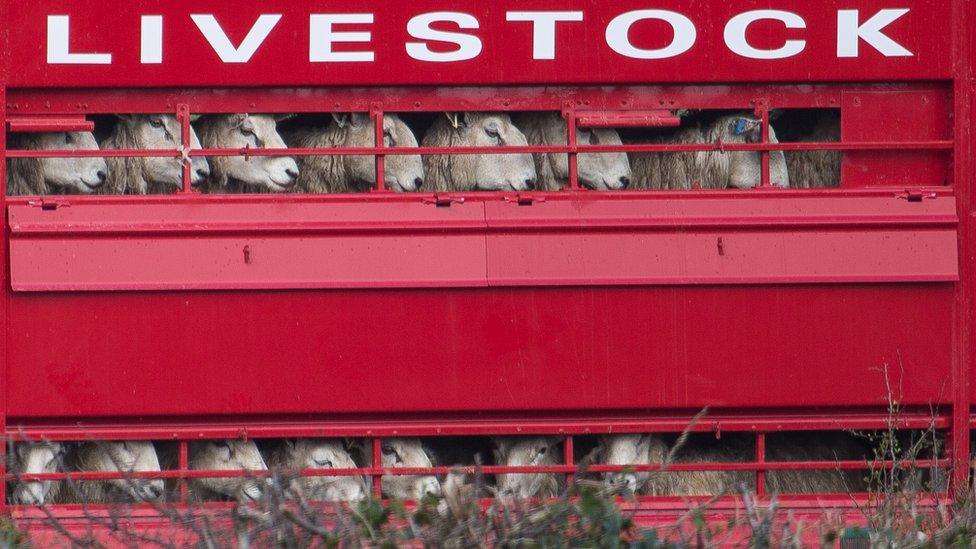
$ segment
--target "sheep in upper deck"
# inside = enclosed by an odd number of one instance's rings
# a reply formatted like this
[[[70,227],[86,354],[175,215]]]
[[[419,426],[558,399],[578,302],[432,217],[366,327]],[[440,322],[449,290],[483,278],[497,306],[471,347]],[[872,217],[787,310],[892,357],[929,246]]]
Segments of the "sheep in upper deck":
[[[335,193],[365,192],[375,187],[376,171],[375,156],[355,155],[325,155],[321,156],[304,156],[299,158],[300,173],[296,185],[296,192]],[[364,113],[334,114],[332,123],[326,128],[303,128],[287,136],[289,146],[299,148],[350,148],[371,147],[375,145],[374,123],[371,117]],[[420,155],[387,155],[384,164],[384,181],[386,188],[398,192],[408,192],[420,190],[424,182],[423,164]],[[383,124],[384,146],[390,148],[417,147],[417,140],[410,128],[395,114],[384,114]]]
[[[805,151],[785,151],[785,156],[791,184],[794,188],[831,188],[840,186],[842,152],[835,150],[809,150]],[[800,136],[796,141],[805,142],[840,142],[840,116],[838,111],[831,111],[819,117],[815,126],[810,132]]]
[[[77,158],[8,158],[6,169],[6,182],[7,194],[11,196],[62,194],[88,194],[103,186],[107,178],[108,168],[104,159],[99,157],[79,157]],[[44,133],[14,133],[9,135],[7,145],[9,149],[40,150],[98,150],[99,146],[91,132],[46,132]]]
[[[701,151],[695,152],[645,153],[631,153],[631,163],[633,174],[633,189],[685,190],[698,187],[709,189],[740,188],[752,188],[758,186],[761,180],[761,154],[757,151]],[[650,141],[663,144],[759,143],[761,139],[761,121],[750,114],[735,114],[721,117],[705,125],[698,124],[678,130],[674,135]],[[781,151],[773,151],[769,153],[770,181],[772,185],[785,188],[791,186],[784,155]],[[775,131],[770,127],[769,139],[773,144],[777,142]]]
[[[101,194],[167,194],[176,192],[183,186],[183,162],[179,157],[108,157],[109,175],[107,184],[100,190]],[[102,149],[179,149],[183,146],[182,141],[181,125],[174,115],[138,114],[134,115],[120,115],[111,135],[101,142]],[[211,175],[207,160],[202,157],[191,157],[191,184],[198,185]],[[200,148],[200,142],[191,126],[190,133],[190,148]]]
[[[583,186],[592,190],[619,190],[627,188],[631,180],[631,169],[627,153],[617,152],[615,153],[582,153],[577,156],[578,181]],[[513,122],[525,135],[531,145],[567,145],[567,124],[557,112],[529,112],[516,115]],[[538,180],[538,189],[543,190],[560,190],[569,184],[569,160],[567,154],[557,153],[533,154]],[[615,129],[585,129],[577,128],[577,145],[621,145],[621,138]]]
[[[250,193],[283,192],[292,190],[299,175],[298,165],[293,158],[285,156],[224,156],[210,158],[211,175],[200,185],[204,191],[212,193]],[[235,114],[209,115],[201,117],[196,123],[200,141],[205,148],[254,149],[288,149],[277,129],[278,117],[270,115],[237,113]]]
[[[296,471],[304,469],[351,469],[357,466],[342,440],[332,439],[299,439],[286,441],[280,445],[272,455],[270,462],[272,468]],[[306,476],[291,480],[290,488],[309,499],[332,501],[354,501],[362,499],[367,495],[365,480],[360,476]]]
[[[535,164],[531,154],[467,154],[463,155],[426,155],[423,160],[426,177],[430,191],[451,191],[493,190],[524,191],[534,189],[536,184]],[[526,137],[512,122],[507,113],[466,112],[438,118],[425,134],[422,142],[425,147],[476,147],[527,146]]]
[[[256,444],[251,440],[208,440],[189,444],[189,469],[194,470],[210,470],[233,471],[242,470],[256,472],[267,470],[267,466]],[[197,497],[217,496],[233,499],[247,499],[256,500],[261,497],[261,490],[264,480],[258,478],[238,477],[229,478],[195,478],[189,482]]]

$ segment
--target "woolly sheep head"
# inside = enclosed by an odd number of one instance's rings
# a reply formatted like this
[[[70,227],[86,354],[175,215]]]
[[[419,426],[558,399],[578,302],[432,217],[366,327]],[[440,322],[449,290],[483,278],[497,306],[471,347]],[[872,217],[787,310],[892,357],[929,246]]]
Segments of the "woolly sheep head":
[[[56,472],[64,466],[63,461],[67,446],[56,442],[23,442],[15,444],[16,469],[19,474],[36,474]],[[39,505],[47,502],[50,491],[57,481],[44,480],[46,481],[17,481],[14,487],[12,498],[14,503],[24,505]]]
[[[275,116],[260,114],[237,113],[224,115],[208,116],[201,119],[200,134],[206,148],[222,148],[241,149],[247,147],[254,149],[288,149],[277,129],[277,120]],[[228,178],[256,188],[273,192],[282,192],[291,189],[295,183],[299,173],[298,165],[293,158],[284,156],[233,156],[212,159],[213,173],[225,179],[219,183],[224,184]]]
[[[658,459],[664,459],[664,443],[657,436],[642,434],[622,434],[602,437],[601,441],[599,463],[610,465],[642,465],[651,463],[652,451]],[[604,479],[606,484],[611,487],[623,488],[630,493],[636,493],[645,486],[650,478],[650,472],[638,472],[627,471],[618,473],[605,473]]]
[[[104,159],[100,157],[79,157],[75,158],[37,158],[44,181],[49,185],[61,189],[87,194],[102,186],[106,182],[108,168]],[[28,148],[39,150],[82,150],[87,151],[100,150],[95,138],[91,132],[47,132],[32,135],[22,140]]]
[[[526,437],[522,438],[502,438],[494,439],[495,464],[506,466],[528,466],[551,465],[559,462],[559,445],[562,440],[558,437]],[[546,473],[510,473],[512,474],[497,474],[497,489],[500,494],[520,498],[525,498],[548,495],[547,484],[555,485],[556,479],[554,474]]]
[[[382,462],[383,467],[391,468],[404,467],[433,467],[432,460],[419,439],[413,438],[401,438],[399,439],[384,439],[381,446]],[[382,480],[382,491],[385,496],[402,499],[420,500],[427,495],[440,495],[441,491],[440,483],[435,476],[421,476],[409,475],[403,476],[383,475]]]
[[[119,115],[119,122],[132,137],[138,149],[181,149],[183,145],[181,124],[174,115],[162,114],[137,114],[135,115]],[[183,164],[181,158],[171,157],[141,157],[140,160],[143,178],[146,182],[175,190],[183,186]],[[200,185],[210,174],[209,164],[205,158],[197,156],[191,159],[191,185]],[[196,133],[191,126],[189,147],[200,148],[200,143]]]
[[[205,470],[230,470],[265,471],[267,466],[254,441],[228,440],[213,440],[191,444],[189,464],[190,469]],[[201,478],[194,480],[194,483],[213,492],[235,499],[245,498],[255,500],[261,497],[261,481],[253,478]]]
[[[342,440],[326,439],[300,439],[296,441],[286,441],[281,448],[282,454],[281,465],[293,469],[348,469],[355,468],[356,464]],[[367,492],[364,480],[361,476],[316,476],[304,478],[292,485],[302,489],[307,498],[330,501],[354,501],[363,499]]]
[[[78,462],[84,471],[107,472],[120,472],[127,473],[160,471],[160,465],[154,445],[147,441],[123,441],[121,442],[85,443],[78,449]],[[120,492],[137,501],[156,501],[164,492],[164,481],[160,479],[128,479],[124,478],[107,481]]]
[[[410,192],[420,190],[425,180],[421,155],[390,155],[385,157],[384,166],[384,181],[386,188],[398,192]],[[371,147],[375,145],[374,125],[372,117],[364,113],[333,114],[335,124],[344,131],[343,147]],[[363,189],[375,186],[376,176],[376,168],[375,156],[355,155],[348,155],[343,157],[346,173],[352,182]],[[384,146],[389,148],[406,147],[417,147],[418,143],[412,130],[395,114],[384,114],[383,124]]]
[[[531,154],[478,154],[474,155],[450,155],[453,167],[449,176],[457,190],[514,191],[534,190],[537,179],[534,161]],[[430,129],[424,141],[425,145],[437,143],[444,134],[455,133],[454,144],[461,146],[476,147],[527,146],[526,136],[513,124],[509,115],[504,113],[465,112],[452,114],[438,119]],[[428,169],[428,177],[432,176]]]
[[[762,164],[761,160],[762,156],[759,152],[746,151],[728,153],[731,164],[730,168],[728,186],[734,188],[752,188],[757,186],[761,183]],[[757,143],[761,141],[762,121],[751,115],[731,115],[719,119],[715,122],[725,143]],[[773,151],[769,153],[770,181],[772,185],[784,188],[790,187],[785,156],[782,151]],[[774,129],[770,125],[769,132],[769,141],[773,143],[778,142]]]

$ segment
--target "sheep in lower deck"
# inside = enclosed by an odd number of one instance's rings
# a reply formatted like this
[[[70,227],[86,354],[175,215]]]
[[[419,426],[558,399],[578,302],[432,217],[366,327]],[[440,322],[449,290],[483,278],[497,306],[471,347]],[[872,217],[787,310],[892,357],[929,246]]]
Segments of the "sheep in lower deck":
[[[100,190],[101,194],[171,194],[183,187],[183,161],[176,157],[109,157],[109,176],[106,185]],[[111,135],[101,142],[102,149],[180,149],[182,145],[182,127],[174,115],[139,114],[135,115],[120,115]],[[191,184],[198,185],[211,174],[207,159],[200,157],[193,157],[191,161]],[[199,148],[200,144],[195,133],[191,127],[190,132],[190,147]]]
[[[662,496],[700,496],[719,495],[732,492],[743,486],[754,486],[753,476],[750,472],[734,471],[708,471],[676,472],[664,471],[660,472],[639,472],[607,473],[604,478],[609,485],[623,487],[635,494]],[[661,464],[668,460],[671,449],[660,436],[651,434],[623,434],[606,436],[601,439],[598,463],[614,465]],[[710,448],[687,448],[673,455],[674,463],[688,463],[742,461],[743,456],[740,448]]]
[[[610,485],[624,487],[636,494],[663,496],[710,496],[726,494],[741,488],[755,489],[755,475],[748,471],[708,471],[678,472],[665,471],[661,472],[641,472],[607,473],[604,480]],[[859,471],[812,470],[778,470],[766,472],[767,491],[774,493],[845,493],[862,491],[865,487]],[[598,460],[602,464],[620,465],[663,464],[672,450],[660,436],[652,434],[621,434],[602,437]],[[769,461],[817,460],[829,461],[841,457],[850,459],[860,455],[859,450],[847,437],[828,436],[810,444],[800,440],[784,440],[768,445],[767,457]],[[673,456],[675,463],[691,463],[745,461],[751,460],[752,446],[735,443],[704,446],[689,443]]]
[[[426,155],[423,160],[426,177],[431,191],[471,191],[475,190],[496,191],[524,191],[534,189],[536,184],[535,164],[531,154],[466,154],[462,155]],[[527,146],[526,136],[513,124],[507,113],[466,112],[438,118],[425,134],[422,142],[424,147],[480,147]]]
[[[561,463],[561,437],[532,437],[514,438],[502,437],[493,439],[496,465],[513,466],[538,466],[557,465]],[[565,475],[550,473],[510,473],[496,475],[497,490],[500,495],[520,498],[539,497],[554,497],[558,495],[563,483],[561,478]]]
[[[785,156],[791,184],[794,188],[831,188],[840,186],[842,152],[835,150],[808,150],[806,151],[786,151]],[[831,111],[829,113],[819,117],[812,131],[799,137],[797,141],[804,142],[840,142],[840,117],[839,112]]]
[[[267,471],[267,466],[257,446],[253,441],[229,440],[214,440],[191,443],[189,447],[189,469],[194,470],[246,471],[255,472]],[[263,480],[258,478],[245,477],[197,478],[190,480],[190,486],[197,497],[218,497],[234,499],[247,499],[256,500],[261,497]]]
[[[200,186],[204,191],[212,193],[250,193],[283,192],[292,190],[299,175],[298,165],[293,158],[285,156],[225,156],[210,158],[211,175]],[[255,149],[272,149],[285,150],[287,146],[277,130],[277,118],[269,115],[237,113],[235,114],[209,115],[201,117],[196,123],[198,136],[204,148]]]
[[[342,440],[316,439],[300,439],[295,441],[286,441],[278,447],[271,457],[271,467],[292,471],[299,471],[303,469],[355,469],[356,464]],[[367,495],[367,491],[364,478],[360,476],[307,476],[293,479],[290,484],[290,489],[309,499],[332,501],[354,501],[363,499]]]
[[[336,193],[365,192],[375,187],[376,175],[375,156],[357,155],[325,155],[321,156],[304,156],[299,158],[300,173],[296,185],[296,192]],[[333,122],[326,128],[304,128],[286,136],[289,146],[299,148],[358,148],[375,146],[375,126],[371,117],[363,113],[333,115]],[[398,192],[418,191],[424,183],[423,165],[420,155],[387,155],[384,164],[384,181],[386,188]],[[383,121],[384,146],[389,148],[408,147],[417,147],[417,140],[410,128],[395,114],[384,114]]]
[[[6,182],[7,194],[11,196],[62,194],[88,194],[103,186],[108,175],[108,169],[105,159],[98,157],[76,158],[8,158],[6,169]],[[99,146],[91,132],[49,132],[27,134],[13,133],[8,138],[7,149],[40,150],[98,150]]]
[[[414,438],[383,439],[381,449],[382,467],[387,468],[410,467],[433,467],[433,462],[429,453],[424,447],[420,439]],[[383,496],[401,499],[419,500],[428,495],[441,495],[441,484],[434,475],[384,475],[381,482]]]
[[[697,187],[713,189],[736,188],[753,188],[761,183],[761,153],[753,151],[724,152],[720,151],[699,151],[695,152],[650,153],[631,153],[634,189],[674,190],[685,190]],[[653,140],[652,143],[667,144],[758,143],[761,139],[761,120],[745,113],[720,117],[711,123],[683,128],[670,136]],[[770,181],[772,185],[785,188],[791,186],[784,155],[781,151],[773,151],[769,153]],[[778,143],[774,129],[769,127],[769,142]]]
[[[592,190],[621,190],[627,188],[631,179],[631,169],[627,154],[623,152],[614,153],[582,153],[577,156],[578,181],[583,186]],[[515,124],[526,136],[528,142],[533,145],[567,145],[567,124],[559,114],[554,112],[528,112],[517,115],[514,119]],[[569,185],[569,160],[567,154],[557,153],[533,154],[538,180],[538,189],[543,190],[559,190]],[[581,145],[621,145],[621,138],[615,129],[577,129],[576,142]]]
[[[49,473],[58,471],[140,473],[160,471],[160,464],[153,443],[145,441],[125,441],[121,442],[92,442],[69,446],[62,443],[47,442],[37,443],[18,443],[15,447],[15,461],[12,468],[17,474]],[[163,495],[163,479],[140,479],[123,477],[119,479],[99,481],[89,480],[69,481],[16,481],[11,499],[18,504],[81,503],[99,503],[125,501],[155,501]]]

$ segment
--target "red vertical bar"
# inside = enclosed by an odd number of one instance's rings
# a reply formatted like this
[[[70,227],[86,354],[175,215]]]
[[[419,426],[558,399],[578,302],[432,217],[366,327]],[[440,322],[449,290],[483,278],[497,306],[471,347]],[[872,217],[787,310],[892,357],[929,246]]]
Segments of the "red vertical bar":
[[[3,219],[6,219],[6,178],[5,174],[6,164],[6,101],[5,84],[7,77],[7,51],[0,51],[0,184],[2,203]],[[6,324],[8,315],[10,295],[10,278],[9,263],[7,259],[9,250],[8,227],[5,221],[0,228],[0,237],[3,241],[0,245],[0,261],[3,265],[0,286],[4,292],[3,309],[0,313],[0,333],[5,339],[7,336]],[[6,381],[8,366],[5,353],[1,353],[0,358],[0,404],[0,433],[4,434],[3,440],[0,444],[0,474],[6,475],[6,453],[7,447],[6,424]],[[6,504],[6,482],[0,482],[0,512],[5,514]],[[6,2],[0,2],[0,28],[6,28]],[[4,350],[8,346],[4,341]]]
[[[176,116],[181,126],[181,148],[183,152],[182,160],[183,176],[183,184],[181,192],[186,193],[192,192],[192,185],[191,162],[188,153],[190,149],[190,116],[188,104],[178,104]]]
[[[761,142],[764,146],[769,143],[769,114],[768,107],[764,99],[759,104],[756,109],[756,114],[760,115],[761,125]],[[768,150],[764,150],[760,152],[761,156],[761,178],[760,187],[771,187],[770,174],[770,159]]]
[[[575,465],[573,436],[567,435],[564,442],[564,461],[566,466],[573,466]],[[571,472],[566,474],[567,487],[570,487],[574,479],[574,473]]]
[[[569,185],[572,190],[579,190],[578,175],[578,161],[576,149],[577,145],[576,133],[577,123],[575,112],[571,109],[566,109],[563,114],[567,121],[567,133],[568,145],[572,149],[568,156],[569,176]]]
[[[188,482],[186,476],[188,469],[188,443],[184,440],[180,440],[178,450],[178,462],[180,477],[179,486],[180,498],[180,502],[185,504],[188,499]]]
[[[960,496],[968,495],[971,462],[970,449],[970,419],[972,401],[970,387],[973,364],[973,306],[972,294],[976,285],[976,260],[973,256],[973,248],[976,237],[972,216],[976,210],[976,195],[973,191],[973,177],[972,166],[974,150],[970,128],[975,122],[972,108],[973,92],[973,39],[970,29],[970,17],[976,15],[971,3],[961,0],[954,0],[952,22],[953,27],[954,91],[954,124],[953,175],[959,224],[960,281],[955,285],[954,302],[953,342],[954,348],[952,369],[953,399],[950,450],[953,471],[950,492]]]
[[[764,464],[766,459],[766,444],[765,433],[761,432],[756,435],[756,455],[755,459],[757,463]],[[765,480],[765,470],[760,469],[756,471],[756,495],[760,498],[765,497],[766,493]]]
[[[378,468],[382,466],[382,453],[381,438],[374,438],[372,441],[372,468]],[[373,484],[373,493],[376,498],[382,498],[382,474],[375,474],[372,476]]]
[[[376,108],[371,113],[374,125],[374,132],[375,146],[380,148],[385,147],[384,130],[384,119],[382,110]],[[385,184],[385,155],[379,153],[375,158],[376,185],[375,190],[381,192],[387,190]]]

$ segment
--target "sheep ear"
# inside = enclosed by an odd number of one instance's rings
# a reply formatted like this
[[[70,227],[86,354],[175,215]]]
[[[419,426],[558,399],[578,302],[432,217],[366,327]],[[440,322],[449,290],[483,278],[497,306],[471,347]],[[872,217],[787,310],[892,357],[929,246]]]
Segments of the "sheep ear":
[[[497,462],[501,457],[507,455],[509,449],[511,444],[511,440],[507,438],[492,438],[493,451],[494,455]]]
[[[350,121],[350,117],[349,113],[332,113],[332,117],[336,123],[340,128],[344,128],[348,125]]]
[[[130,122],[134,121],[135,117],[135,115],[127,114],[115,114],[115,116],[121,120],[126,122]]]
[[[367,124],[370,120],[370,116],[366,113],[359,112],[355,112],[350,115],[350,120],[354,128],[355,127],[361,127]]]
[[[276,122],[281,122],[298,116],[294,113],[278,113],[273,115],[273,117]]]

